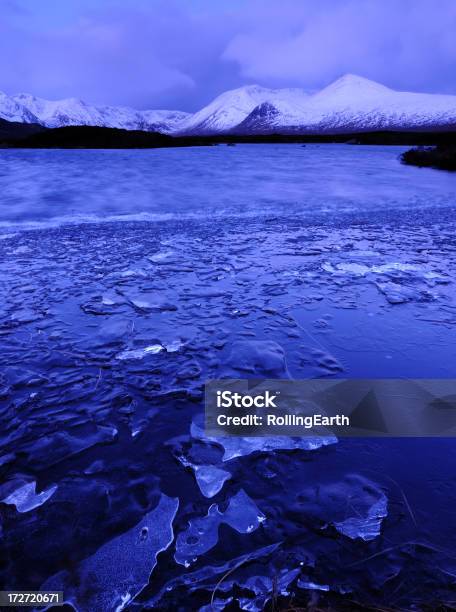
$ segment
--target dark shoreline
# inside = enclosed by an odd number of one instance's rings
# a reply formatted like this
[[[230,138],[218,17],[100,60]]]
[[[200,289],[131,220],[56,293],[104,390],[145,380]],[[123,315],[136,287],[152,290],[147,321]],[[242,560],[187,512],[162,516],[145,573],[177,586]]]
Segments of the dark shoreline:
[[[401,160],[404,164],[450,171],[456,171],[456,147],[454,144],[449,146],[441,145],[434,147],[419,148],[414,148],[402,154]]]
[[[88,126],[73,126],[49,129],[38,125],[14,123],[0,121],[0,148],[11,148],[126,149],[159,148],[174,147],[249,144],[288,144],[335,143],[371,145],[434,146],[439,145],[456,146],[456,131],[381,131],[321,134],[274,134],[254,135],[232,134],[199,136],[195,135],[171,136],[155,132]]]

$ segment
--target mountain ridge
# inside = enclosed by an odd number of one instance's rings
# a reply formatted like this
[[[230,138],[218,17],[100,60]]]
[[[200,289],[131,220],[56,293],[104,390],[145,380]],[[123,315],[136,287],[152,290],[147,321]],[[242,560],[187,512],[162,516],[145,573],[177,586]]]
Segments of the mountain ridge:
[[[155,110],[146,110],[142,111],[120,106],[92,106],[77,98],[67,98],[59,100],[48,100],[29,94],[21,93],[10,96],[0,91],[0,118],[10,121],[29,123],[38,123],[47,128],[67,127],[73,125],[84,125],[132,130],[137,130],[167,133],[173,130],[175,125],[187,117],[188,113],[181,111]]]
[[[35,124],[50,128],[83,125],[156,132],[177,136],[211,136],[235,134],[243,135],[359,133],[369,131],[456,130],[456,95],[418,93],[397,91],[361,76],[347,73],[318,91],[311,93],[299,88],[270,89],[257,85],[248,85],[224,92],[195,113],[164,110],[136,110],[128,107],[92,106],[76,98],[51,101],[28,94],[9,95],[0,92],[0,118],[8,121]]]
[[[391,89],[379,83],[354,75],[348,74],[338,79],[326,87],[308,97],[305,104],[299,107],[289,105],[284,109],[282,101],[272,102],[268,110],[271,120],[265,125],[264,121],[255,120],[256,109],[235,128],[236,133],[243,134],[291,133],[314,134],[360,132],[380,130],[405,130],[456,129],[456,96],[402,92]]]

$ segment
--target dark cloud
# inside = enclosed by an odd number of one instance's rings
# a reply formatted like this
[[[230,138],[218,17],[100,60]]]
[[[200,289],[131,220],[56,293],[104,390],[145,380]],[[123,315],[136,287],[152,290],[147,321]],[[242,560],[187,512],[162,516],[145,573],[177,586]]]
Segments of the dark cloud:
[[[283,0],[279,3],[267,4],[256,2],[250,6],[257,9],[255,25],[231,39],[223,58],[237,61],[245,78],[298,84],[312,88],[319,87],[346,72],[357,73],[399,89],[416,89],[427,91],[456,92],[456,3],[452,0],[353,0],[337,1],[321,0],[317,3],[303,0],[298,4],[292,1]],[[250,13],[250,23],[254,19]],[[261,3],[264,10],[259,11]]]
[[[224,90],[253,82],[269,86],[293,85],[315,90],[346,72],[357,73],[398,89],[456,93],[456,2],[452,0],[244,0],[148,0],[123,2],[111,0],[67,0],[63,3],[45,0],[34,5],[24,0],[7,0],[2,7],[0,27],[0,88],[10,93],[24,91],[51,98],[78,96],[92,103],[126,104],[142,108],[164,107],[194,110]]]

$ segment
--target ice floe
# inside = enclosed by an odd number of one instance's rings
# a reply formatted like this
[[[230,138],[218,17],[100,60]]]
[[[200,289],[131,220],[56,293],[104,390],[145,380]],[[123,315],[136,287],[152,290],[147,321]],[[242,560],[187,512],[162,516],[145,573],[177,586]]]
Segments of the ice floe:
[[[297,449],[309,451],[314,450],[328,445],[337,443],[337,439],[335,435],[294,438],[288,436],[266,437],[242,437],[238,436],[224,437],[215,437],[207,436],[202,428],[197,423],[193,422],[191,428],[191,435],[196,439],[223,447],[224,451],[222,460],[226,462],[238,457],[246,456],[256,452],[266,452],[284,450],[295,450]]]
[[[132,349],[126,350],[121,352],[116,355],[116,359],[123,360],[136,360],[141,359],[148,355],[155,355],[166,349],[160,344],[153,344],[140,349]]]
[[[209,594],[213,592],[215,585],[219,582],[218,577],[223,575],[247,564],[260,560],[265,561],[269,558],[279,549],[281,542],[255,549],[252,551],[216,565],[212,564],[205,565],[203,568],[183,573],[167,582],[164,587],[147,601],[147,605],[153,608],[163,606],[163,600],[171,593],[180,588],[184,588],[186,593],[192,592],[205,591]],[[215,598],[222,609],[233,599],[228,597],[219,599]],[[210,603],[206,608],[210,611]]]
[[[91,556],[80,563],[74,573],[61,572],[50,578],[42,585],[41,590],[63,590],[67,601],[74,605],[79,612],[122,612],[148,583],[152,572],[156,566],[158,554],[169,547],[174,538],[172,525],[178,508],[178,500],[162,494],[156,508],[147,514],[135,527],[106,543]]]
[[[211,505],[206,516],[191,519],[186,530],[177,535],[175,559],[179,564],[187,566],[196,561],[198,557],[214,547],[217,543],[219,526],[224,523],[228,525],[237,532],[246,534],[255,531],[266,518],[247,494],[242,489],[230,499],[227,509],[222,513],[217,504]]]
[[[334,522],[334,527],[342,534],[352,539],[360,538],[365,541],[369,541],[374,539],[380,535],[382,521],[387,515],[387,499],[385,495],[381,494],[380,498],[370,506],[364,516],[353,516],[338,522]]]
[[[208,498],[212,498],[222,489],[223,485],[231,476],[230,472],[213,466],[194,466],[195,475],[197,483],[203,495]]]
[[[226,361],[226,370],[224,374],[228,376],[229,370],[233,371],[235,375],[241,373],[273,378],[290,378],[286,362],[285,353],[284,349],[276,342],[271,340],[250,340],[248,341],[237,341],[232,344],[231,351]]]
[[[197,465],[190,462],[182,455],[177,457],[183,465],[190,468],[194,471],[196,481],[201,492],[206,498],[212,498],[222,489],[225,482],[231,478],[231,473],[213,465]]]
[[[34,481],[22,485],[0,501],[2,503],[9,505],[14,505],[19,513],[25,513],[41,506],[53,496],[59,486],[53,485],[39,493],[36,492],[36,482]]]
[[[331,526],[344,536],[354,540],[358,539],[369,541],[377,538],[380,534],[383,519],[388,515],[388,501],[384,492],[374,483],[359,475],[347,475],[342,481],[325,484],[320,484],[312,489],[306,489],[302,495],[301,504],[304,512],[314,521],[320,522],[322,530]]]
[[[309,590],[325,591],[329,591],[330,589],[329,585],[321,584],[314,583],[314,582],[302,579],[299,579],[297,583],[298,588]]]

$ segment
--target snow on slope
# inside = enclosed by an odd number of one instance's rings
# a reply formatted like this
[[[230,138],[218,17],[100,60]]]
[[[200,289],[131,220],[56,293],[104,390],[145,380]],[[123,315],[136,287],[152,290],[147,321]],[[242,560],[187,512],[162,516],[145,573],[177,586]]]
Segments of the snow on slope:
[[[208,105],[185,120],[178,127],[178,133],[195,134],[214,134],[228,132],[240,124],[258,105],[277,100],[289,101],[296,104],[303,103],[307,96],[303,90],[293,89],[271,90],[254,84],[225,92],[219,96]]]
[[[139,111],[126,107],[100,106],[90,106],[74,98],[56,101],[49,101],[26,94],[11,96],[0,93],[0,118],[27,123],[37,122],[48,127],[56,127],[68,125],[93,125],[154,131],[178,135],[190,134],[201,135],[230,133],[251,134],[288,133],[327,133],[387,130],[456,129],[456,96],[399,92],[364,78],[350,74],[342,77],[320,91],[311,95],[300,89],[266,89],[255,84],[223,93],[201,110],[193,114],[176,111],[154,110]]]
[[[184,120],[190,117],[191,113],[180,111],[158,110],[146,110],[140,112],[141,116],[148,127],[148,131],[159,131],[165,133],[170,133],[177,130]]]
[[[59,127],[71,125],[90,125],[137,130],[169,132],[175,130],[178,124],[188,117],[188,113],[177,111],[155,110],[138,111],[127,107],[101,106],[91,106],[75,98],[71,98],[55,101],[47,100],[27,94],[19,94],[11,97],[0,92],[0,117],[10,121],[18,121],[26,123],[39,123],[47,127]]]
[[[0,91],[0,118],[13,122],[32,123],[39,123],[38,118],[30,111],[12,98]]]
[[[405,130],[450,127],[456,130],[456,96],[431,94],[423,94],[395,91],[373,81],[353,75],[345,75],[322,90],[306,98],[304,104],[296,105],[290,101],[278,100],[269,102],[267,107],[257,106],[248,117],[233,130],[239,133],[269,133],[273,132],[290,133],[325,133],[379,130]]]

